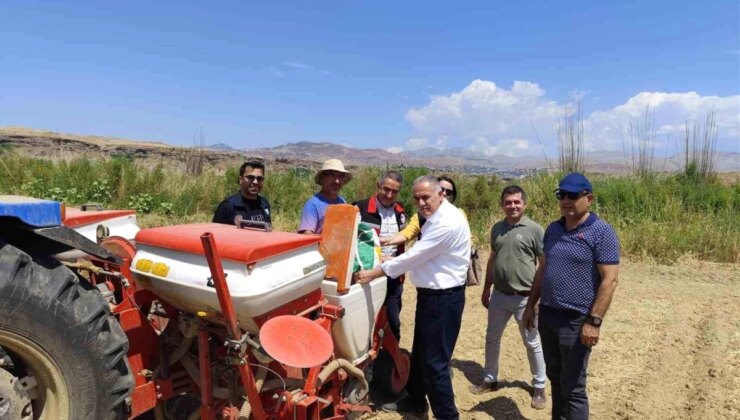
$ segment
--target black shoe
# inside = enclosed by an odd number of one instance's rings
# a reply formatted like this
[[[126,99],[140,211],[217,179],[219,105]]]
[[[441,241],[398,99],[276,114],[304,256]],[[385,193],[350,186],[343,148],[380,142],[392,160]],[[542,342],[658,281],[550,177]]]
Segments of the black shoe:
[[[399,400],[395,402],[387,403],[382,405],[381,410],[385,412],[392,413],[408,413],[416,415],[421,416],[425,415],[428,409],[428,404],[425,402],[420,405],[413,403],[409,397],[404,397]]]

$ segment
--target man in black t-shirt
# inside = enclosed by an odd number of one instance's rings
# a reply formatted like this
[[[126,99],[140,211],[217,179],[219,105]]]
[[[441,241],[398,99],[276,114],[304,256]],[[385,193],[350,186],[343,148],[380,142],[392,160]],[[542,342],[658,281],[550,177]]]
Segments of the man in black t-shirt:
[[[232,224],[236,224],[236,219],[257,221],[271,223],[270,205],[267,199],[259,195],[263,187],[265,168],[263,163],[256,161],[250,161],[244,163],[240,168],[239,183],[240,187],[240,191],[222,201],[217,208],[212,219],[213,223]]]

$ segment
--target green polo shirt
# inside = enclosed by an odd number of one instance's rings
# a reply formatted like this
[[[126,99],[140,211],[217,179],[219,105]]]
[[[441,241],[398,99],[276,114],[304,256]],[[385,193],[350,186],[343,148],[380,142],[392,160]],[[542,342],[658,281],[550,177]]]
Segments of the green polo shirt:
[[[491,246],[496,255],[493,273],[494,277],[493,282],[494,288],[505,293],[512,293],[530,290],[535,274],[537,257],[543,254],[543,243],[544,231],[542,227],[524,215],[516,225],[509,225],[505,219],[495,224],[491,232]]]

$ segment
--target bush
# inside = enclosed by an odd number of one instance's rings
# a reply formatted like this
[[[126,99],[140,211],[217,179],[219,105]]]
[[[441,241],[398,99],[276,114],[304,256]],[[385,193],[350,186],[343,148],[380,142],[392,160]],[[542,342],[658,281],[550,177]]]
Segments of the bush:
[[[649,176],[590,176],[596,192],[592,210],[615,227],[622,244],[623,253],[632,257],[653,259],[662,262],[672,262],[685,255],[692,255],[703,260],[740,263],[740,184],[724,185],[714,177],[695,176],[683,173]],[[18,194],[64,201],[70,205],[94,202],[115,208],[133,208],[139,212],[142,226],[210,221],[214,210],[220,201],[238,190],[238,168],[231,168],[222,174],[207,168],[197,177],[170,170],[162,165],[151,168],[144,167],[127,158],[100,160],[79,159],[67,162],[54,162],[24,157],[11,152],[0,156],[0,187],[0,194]],[[544,226],[560,217],[553,191],[559,179],[560,174],[539,174],[506,183],[493,176],[452,174],[458,188],[457,205],[466,211],[476,245],[487,248],[491,226],[504,217],[499,205],[499,195],[505,185],[516,183],[526,189],[529,199],[527,215]],[[298,168],[272,172],[269,165],[263,193],[271,201],[275,229],[290,231],[297,229],[303,204],[319,187],[313,183],[313,170]],[[366,198],[375,192],[377,178],[385,170],[381,168],[361,168],[353,171],[354,177],[341,193],[350,202]],[[398,168],[405,180],[398,199],[411,215],[414,209],[410,185],[416,177],[430,173],[428,168],[404,168]]]

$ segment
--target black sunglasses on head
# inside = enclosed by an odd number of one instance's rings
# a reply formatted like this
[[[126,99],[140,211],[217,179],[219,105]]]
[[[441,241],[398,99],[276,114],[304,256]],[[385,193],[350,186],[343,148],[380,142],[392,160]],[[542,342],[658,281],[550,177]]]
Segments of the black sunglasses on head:
[[[255,179],[258,183],[262,183],[264,181],[264,177],[262,176],[247,175],[243,177],[250,182],[250,183],[255,181]]]
[[[559,190],[555,192],[556,200],[561,201],[566,197],[571,200],[576,200],[583,196],[590,194],[590,192],[588,191],[583,191],[575,193],[573,192],[568,192],[560,190]]]

